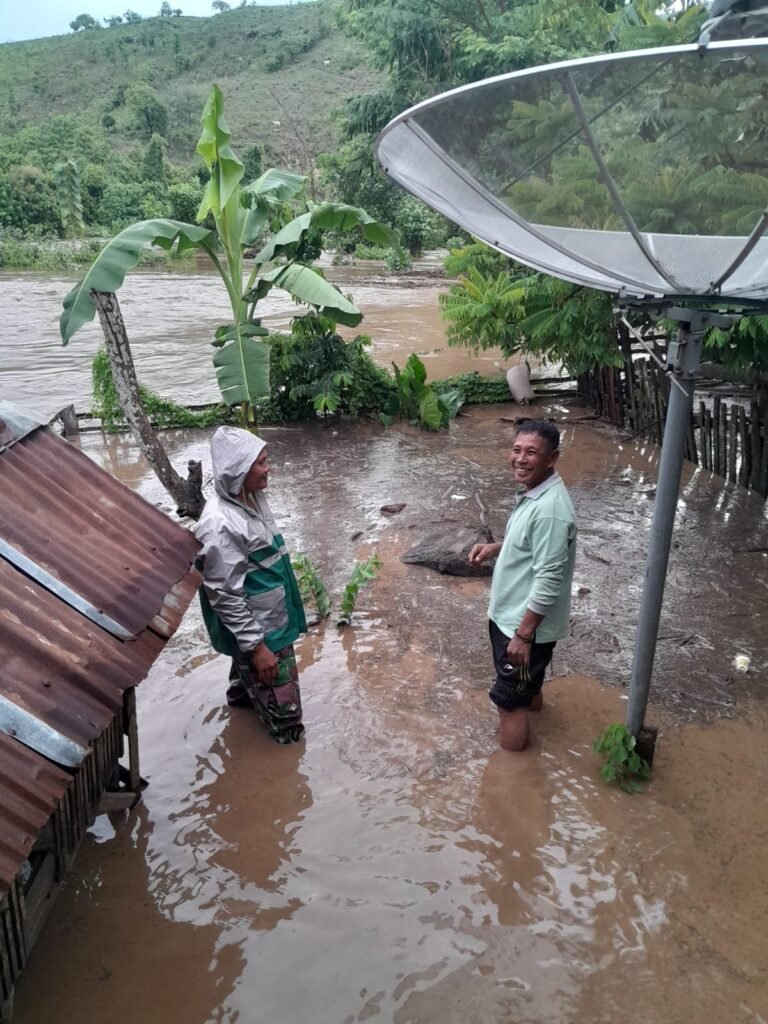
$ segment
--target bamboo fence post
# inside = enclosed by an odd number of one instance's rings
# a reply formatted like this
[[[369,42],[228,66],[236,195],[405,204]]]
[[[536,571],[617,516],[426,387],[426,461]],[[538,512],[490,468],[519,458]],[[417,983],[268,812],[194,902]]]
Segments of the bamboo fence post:
[[[730,408],[730,414],[728,428],[728,478],[731,483],[736,483],[736,459],[737,427],[738,421],[737,406],[733,403]]]
[[[744,486],[748,486],[749,480],[749,472],[751,456],[751,450],[748,444],[748,439],[746,415],[745,407],[740,405],[738,408],[738,420],[740,444],[740,461],[738,479],[739,483]]]
[[[761,459],[761,438],[759,406],[757,400],[752,400],[750,408],[751,450],[752,455],[749,484],[753,489],[758,490],[759,486]]]

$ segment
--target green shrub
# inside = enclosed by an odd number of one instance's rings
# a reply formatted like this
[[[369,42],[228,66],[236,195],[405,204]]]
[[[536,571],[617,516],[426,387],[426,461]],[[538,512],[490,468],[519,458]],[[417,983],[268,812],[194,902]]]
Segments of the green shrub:
[[[321,317],[309,316],[294,319],[292,334],[271,334],[268,339],[271,347],[270,362],[270,399],[257,407],[260,420],[287,422],[313,419],[320,415],[377,416],[386,406],[395,389],[394,382],[387,372],[374,364],[367,351],[371,339],[362,335],[347,343],[335,330],[335,325]]]
[[[201,428],[220,424],[229,420],[230,410],[223,404],[204,410],[197,411],[186,408],[156,394],[139,384],[140,396],[148,417],[157,428],[186,427]],[[92,360],[92,414],[101,419],[103,429],[108,433],[117,432],[126,424],[118,399],[107,355],[104,350],[99,350]]]
[[[386,260],[387,269],[394,271],[406,271],[412,268],[413,262],[407,250],[403,249],[392,248],[387,251]]]
[[[462,394],[466,404],[490,404],[507,402],[511,401],[511,396],[505,376],[483,377],[476,371],[462,373],[446,379],[434,381],[431,386],[433,390],[439,394],[453,390],[459,390]]]

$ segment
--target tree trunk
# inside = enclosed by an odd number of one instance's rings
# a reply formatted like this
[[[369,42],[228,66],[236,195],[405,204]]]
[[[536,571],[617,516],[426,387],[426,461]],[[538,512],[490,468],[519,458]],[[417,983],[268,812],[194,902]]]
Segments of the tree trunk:
[[[140,449],[163,486],[176,503],[179,514],[198,519],[204,503],[202,492],[202,467],[200,462],[188,461],[188,480],[182,479],[173,467],[143,407],[127,334],[117,296],[113,293],[91,290],[91,296],[99,316],[105,340],[106,351],[119,402],[127,423]]]

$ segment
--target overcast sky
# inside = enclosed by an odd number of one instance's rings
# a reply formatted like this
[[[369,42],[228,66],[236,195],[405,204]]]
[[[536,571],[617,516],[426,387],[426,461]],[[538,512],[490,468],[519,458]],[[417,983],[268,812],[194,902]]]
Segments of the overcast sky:
[[[156,16],[159,11],[162,0],[0,0],[0,42],[17,41],[67,33],[71,31],[68,24],[80,14],[86,13],[100,20],[123,12],[128,8],[145,17]],[[213,14],[210,0],[170,0],[172,9],[180,8],[184,15],[208,17]],[[290,0],[259,0],[261,5],[278,5],[290,2]],[[232,7],[238,6],[238,0],[229,0]]]

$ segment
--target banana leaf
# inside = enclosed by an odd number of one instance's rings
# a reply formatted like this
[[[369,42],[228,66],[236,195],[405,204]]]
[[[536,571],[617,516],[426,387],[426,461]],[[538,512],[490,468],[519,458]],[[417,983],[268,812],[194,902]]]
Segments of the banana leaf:
[[[224,402],[228,405],[236,405],[244,402],[253,403],[269,394],[269,379],[270,345],[250,337],[240,337],[239,340],[230,341],[214,353],[213,360],[218,383]]]
[[[378,244],[391,245],[395,244],[395,236],[389,228],[374,219],[363,209],[344,204],[324,203],[313,207],[306,213],[295,218],[282,228],[267,244],[256,257],[258,263],[270,262],[301,241],[307,231],[312,229],[350,231],[359,227],[367,240]]]
[[[213,233],[206,228],[172,220],[153,219],[136,223],[122,231],[106,245],[84,276],[65,297],[60,322],[60,332],[64,346],[82,326],[93,319],[95,312],[90,296],[91,290],[115,292],[121,287],[127,273],[137,265],[142,249],[148,245],[157,245],[168,251],[177,242],[179,251],[197,247],[212,247]]]
[[[211,174],[197,216],[197,221],[202,221],[209,212],[213,212],[215,217],[220,217],[224,208],[233,196],[244,173],[244,166],[234,153],[229,144],[231,136],[224,117],[224,100],[220,88],[214,84],[211,88],[201,120],[203,131],[197,144],[196,149]]]
[[[270,281],[276,286],[286,291],[299,301],[318,308],[321,314],[328,316],[338,323],[353,327],[360,323],[363,316],[356,306],[315,270],[299,263],[276,268],[263,274],[261,279]]]

